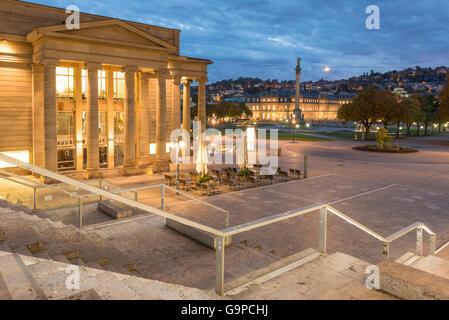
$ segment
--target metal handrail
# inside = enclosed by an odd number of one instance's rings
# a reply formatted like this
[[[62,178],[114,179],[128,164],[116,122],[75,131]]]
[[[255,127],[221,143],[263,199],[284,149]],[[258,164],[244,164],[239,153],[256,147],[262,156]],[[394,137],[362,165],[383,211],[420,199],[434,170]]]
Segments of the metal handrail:
[[[336,209],[326,204],[317,204],[256,220],[251,222],[220,230],[193,221],[164,211],[164,189],[167,188],[183,194],[190,198],[195,198],[174,188],[161,184],[132,188],[134,190],[140,190],[161,185],[161,196],[162,210],[158,209],[118,195],[112,192],[106,191],[86,184],[39,167],[34,166],[4,155],[0,153],[0,159],[22,168],[32,171],[55,180],[64,182],[75,187],[85,190],[92,194],[103,196],[108,198],[178,222],[184,225],[210,233],[216,236],[216,292],[222,296],[224,293],[224,268],[225,238],[232,235],[248,231],[314,211],[320,210],[319,229],[319,251],[326,253],[327,243],[327,212],[330,212],[374,237],[379,240],[383,241],[383,253],[388,260],[390,256],[390,251],[389,247],[391,242],[416,229],[417,231],[417,254],[422,256],[423,242],[423,230],[431,234],[431,254],[435,254],[436,234],[427,226],[421,222],[416,222],[398,231],[387,237],[384,237],[353,219],[345,215]],[[79,198],[80,204],[80,227],[82,227],[82,199],[79,195],[62,190],[57,190]],[[222,211],[227,211],[196,198],[194,199]],[[20,177],[0,169],[0,173]],[[129,191],[125,189],[117,193]],[[51,188],[51,185],[45,185]]]
[[[335,215],[341,218],[347,222],[353,225],[371,235],[381,241],[387,241],[387,239],[386,238],[360,223],[344,214],[338,210],[330,206],[326,206],[327,210],[328,210]]]
[[[150,188],[159,187],[166,188],[173,191],[183,195],[195,201],[197,201],[205,205],[215,209],[222,212],[226,214],[226,227],[229,227],[230,221],[230,213],[229,211],[214,205],[203,200],[199,198],[195,197],[177,189],[167,185],[168,184],[162,183],[155,183],[157,184],[152,184],[138,187],[134,187],[125,189],[122,189],[120,192],[132,192],[138,191]],[[161,193],[165,192],[161,188]],[[115,193],[119,193],[119,192],[111,191],[111,192]],[[162,204],[163,209],[165,209],[163,205]]]

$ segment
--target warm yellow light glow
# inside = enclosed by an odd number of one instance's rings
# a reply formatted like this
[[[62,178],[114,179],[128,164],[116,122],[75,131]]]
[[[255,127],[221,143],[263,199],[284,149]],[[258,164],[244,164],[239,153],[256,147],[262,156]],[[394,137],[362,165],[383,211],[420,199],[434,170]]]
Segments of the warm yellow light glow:
[[[328,66],[324,66],[323,69],[323,71],[328,72],[330,72],[331,68]]]
[[[8,41],[9,40],[2,40],[4,41],[0,41],[0,52],[3,53],[14,53],[14,51],[10,45]]]
[[[149,154],[152,155],[156,154],[156,143],[150,143],[150,144],[149,148],[150,146]]]
[[[166,152],[169,153],[170,151],[170,142],[167,142],[166,145]]]
[[[14,151],[0,152],[0,153],[18,160],[27,163],[29,163],[29,151],[27,150],[22,150],[20,151]],[[0,160],[0,168],[8,168],[15,167],[15,166],[6,162]]]
[[[186,145],[186,143],[184,141],[180,141],[179,144],[179,146],[182,150]]]

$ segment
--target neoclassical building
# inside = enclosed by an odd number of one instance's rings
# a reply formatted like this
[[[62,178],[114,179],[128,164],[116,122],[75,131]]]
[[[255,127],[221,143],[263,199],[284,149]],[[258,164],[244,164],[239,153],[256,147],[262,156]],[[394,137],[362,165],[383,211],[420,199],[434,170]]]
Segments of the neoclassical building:
[[[271,121],[275,122],[288,120],[294,117],[294,112],[296,99],[294,91],[282,91],[274,90],[261,93],[259,96],[247,98],[246,105],[253,113],[252,120],[257,121]],[[322,95],[314,93],[301,92],[299,98],[300,108],[304,121],[310,122],[317,121],[336,121],[338,111],[342,104],[347,104],[354,98],[350,95]]]
[[[179,127],[190,128],[190,86],[193,80],[198,83],[198,107],[200,121],[206,122],[206,94],[207,70],[210,60],[180,56],[179,39],[180,31],[176,30],[89,14],[80,13],[80,29],[67,29],[65,22],[68,16],[66,10],[14,0],[1,0],[0,5],[0,151],[53,171],[82,171],[87,179],[101,176],[101,168],[119,168],[124,175],[151,171],[156,172],[168,169],[169,150],[168,143],[171,130]],[[181,88],[183,92],[183,123],[181,123]]]

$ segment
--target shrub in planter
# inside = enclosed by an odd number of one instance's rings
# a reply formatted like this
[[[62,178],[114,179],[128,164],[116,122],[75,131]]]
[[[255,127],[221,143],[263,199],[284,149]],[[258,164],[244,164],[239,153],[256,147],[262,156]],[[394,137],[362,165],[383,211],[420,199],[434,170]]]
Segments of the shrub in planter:
[[[212,178],[213,177],[206,175],[202,175],[204,176],[198,176],[198,179],[200,183],[202,183],[209,182]]]
[[[251,171],[247,169],[242,169],[244,170],[239,171],[238,176],[245,177],[251,176],[252,175]]]

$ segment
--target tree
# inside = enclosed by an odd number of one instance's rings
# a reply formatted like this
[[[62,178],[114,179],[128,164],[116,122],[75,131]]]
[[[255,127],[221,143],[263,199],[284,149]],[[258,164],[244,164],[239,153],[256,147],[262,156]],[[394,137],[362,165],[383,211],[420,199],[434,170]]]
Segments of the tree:
[[[385,91],[380,91],[376,92],[375,97],[375,102],[376,112],[378,119],[382,121],[384,128],[388,130],[388,125],[393,123],[397,123],[399,119],[399,97],[395,94],[387,90],[383,90]]]
[[[399,103],[399,118],[401,122],[405,123],[406,127],[406,133],[408,137],[410,134],[410,129],[412,125],[416,120],[418,116],[418,115],[421,111],[418,103],[417,100],[411,98],[405,97],[404,96]]]
[[[357,121],[361,122],[365,129],[365,139],[367,139],[369,131],[373,123],[375,123],[378,118],[378,115],[376,111],[375,96],[378,91],[375,87],[369,86],[361,92],[355,97],[351,103],[344,105],[339,109],[338,114],[338,118],[347,121]]]
[[[422,95],[416,94],[411,97],[416,100],[418,103],[421,111],[417,118],[417,122],[418,134],[419,135],[420,122],[424,125],[424,135],[427,135],[429,125],[439,120],[437,118],[438,112],[437,114],[438,106],[438,100],[432,95]]]
[[[438,111],[440,120],[442,122],[449,122],[449,74],[446,78],[446,84],[443,88],[439,95],[439,107]]]

